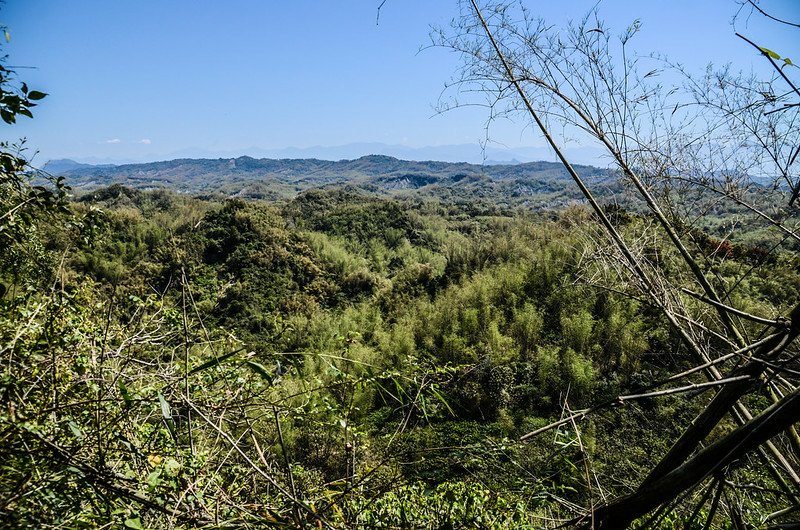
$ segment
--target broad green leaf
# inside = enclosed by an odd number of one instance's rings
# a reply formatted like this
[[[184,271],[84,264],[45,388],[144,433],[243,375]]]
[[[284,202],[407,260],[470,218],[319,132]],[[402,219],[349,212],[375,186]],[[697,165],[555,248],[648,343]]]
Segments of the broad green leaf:
[[[124,527],[134,530],[144,530],[144,528],[139,517],[129,518],[124,521]]]
[[[780,55],[773,51],[767,48],[763,47],[759,47],[762,53],[763,53],[774,59],[781,59]]]
[[[81,440],[84,436],[83,432],[81,430],[77,424],[73,421],[69,421],[68,424],[69,427],[76,439]]]
[[[146,481],[150,489],[153,489],[159,486],[163,481],[160,476],[161,474],[161,469],[156,469],[156,470],[148,474]]]
[[[38,91],[34,90],[29,92],[27,96],[29,100],[36,101],[36,100],[40,100],[47,96],[48,94]]]
[[[262,376],[268,383],[272,384],[273,378],[272,373],[271,375],[268,369],[261,364],[254,361],[246,361],[246,364],[253,370]]]
[[[172,420],[172,415],[170,405],[166,400],[160,392],[158,397],[160,404],[163,417],[168,420]]]
[[[163,468],[166,475],[170,477],[174,477],[178,475],[181,469],[181,465],[178,461],[173,458],[167,458],[164,462],[164,466]]]
[[[72,466],[69,466],[65,469],[68,471],[81,477],[85,476],[84,472],[80,469],[76,467]]]

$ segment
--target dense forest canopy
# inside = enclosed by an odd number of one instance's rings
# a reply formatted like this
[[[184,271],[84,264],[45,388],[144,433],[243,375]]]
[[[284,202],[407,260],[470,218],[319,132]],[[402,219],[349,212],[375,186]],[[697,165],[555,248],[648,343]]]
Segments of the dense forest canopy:
[[[611,61],[611,52],[635,35],[634,27],[616,44],[592,16],[558,35],[523,9],[465,3],[452,28],[433,32],[434,43],[462,53],[465,65],[459,83],[508,105],[504,112],[528,112],[546,135],[556,118],[586,131],[609,149],[615,169],[536,166],[548,175],[529,176],[531,165],[485,169],[375,157],[339,163],[316,161],[177,161],[154,164],[145,179],[131,179],[143,168],[74,168],[58,178],[29,167],[22,145],[0,145],[0,519],[7,527],[92,528],[308,527],[313,528],[535,528],[560,526],[666,528],[782,528],[796,520],[800,487],[797,335],[800,331],[800,254],[797,209],[798,100],[791,63],[772,50],[760,50],[777,67],[775,79],[752,81],[710,71],[706,79],[686,78],[681,91],[664,93],[631,63]],[[24,85],[5,64],[0,70],[0,112],[9,126],[47,96]],[[191,190],[152,185],[155,175],[190,183]],[[249,169],[272,172],[272,180],[241,177]],[[528,184],[523,201],[505,194]],[[665,117],[676,97],[684,98],[684,106]]]

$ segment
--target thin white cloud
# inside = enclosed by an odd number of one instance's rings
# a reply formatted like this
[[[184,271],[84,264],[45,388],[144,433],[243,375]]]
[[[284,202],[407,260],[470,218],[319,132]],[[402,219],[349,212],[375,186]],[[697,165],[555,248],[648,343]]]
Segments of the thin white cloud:
[[[112,138],[114,139],[105,140],[104,143],[109,144],[117,144],[121,143],[121,140],[118,138]]]
[[[148,138],[144,138],[140,140],[137,143],[148,145],[149,145],[152,143],[150,139]]]

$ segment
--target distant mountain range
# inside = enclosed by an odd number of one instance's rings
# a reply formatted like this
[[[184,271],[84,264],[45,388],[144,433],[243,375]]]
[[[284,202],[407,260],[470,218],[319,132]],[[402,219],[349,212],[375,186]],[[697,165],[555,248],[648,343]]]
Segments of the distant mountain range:
[[[290,159],[301,159],[312,158],[335,161],[356,159],[368,154],[385,155],[405,160],[420,161],[432,160],[454,162],[465,162],[479,164],[513,164],[540,161],[556,161],[555,154],[547,147],[516,147],[512,148],[492,143],[482,146],[475,143],[454,144],[417,147],[376,142],[358,142],[335,146],[326,146],[267,148],[252,146],[248,148],[233,150],[217,150],[197,148],[188,148],[166,153],[141,153],[135,157],[71,157],[81,163],[93,165],[119,165],[176,159],[195,158],[213,159],[218,158],[236,158],[243,155],[255,158]],[[564,149],[568,158],[575,164],[600,165],[604,163],[603,152],[597,148],[568,144]]]
[[[314,158],[333,161],[356,159],[368,154],[383,155],[410,161],[430,161],[465,162],[477,164],[514,164],[539,161],[556,161],[555,155],[548,147],[529,147],[507,148],[492,144],[485,146],[474,144],[457,144],[417,147],[375,142],[362,142],[335,146],[317,146],[302,148],[291,147],[279,149],[266,149],[254,147],[239,153],[227,153],[227,157],[243,154],[257,158],[296,159]],[[567,147],[566,154],[575,164],[600,164],[602,151],[589,147]],[[199,156],[189,150],[179,157],[206,158],[226,157],[226,154],[207,153]]]
[[[180,192],[196,194],[217,194],[254,198],[272,198],[291,197],[310,188],[349,185],[379,195],[399,195],[412,193],[419,196],[432,196],[449,200],[484,199],[503,204],[519,204],[534,200],[547,206],[558,206],[581,198],[571,179],[561,164],[550,162],[484,165],[431,161],[409,161],[383,155],[370,155],[351,160],[334,161],[314,159],[257,159],[249,157],[206,159],[183,159],[137,164],[111,165],[88,165],[65,159],[49,161],[43,169],[51,174],[64,176],[72,188],[86,191],[116,184],[142,189],[169,188]],[[596,184],[616,188],[616,180],[608,170],[579,165],[575,167],[581,176]]]

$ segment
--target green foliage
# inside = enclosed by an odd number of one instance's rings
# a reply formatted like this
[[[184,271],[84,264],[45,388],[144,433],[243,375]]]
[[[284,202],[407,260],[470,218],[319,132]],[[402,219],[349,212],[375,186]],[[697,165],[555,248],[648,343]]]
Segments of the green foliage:
[[[478,484],[461,482],[444,482],[431,489],[421,483],[405,486],[385,494],[377,499],[360,500],[347,508],[359,514],[347,523],[368,528],[405,528],[414,527],[439,528],[535,528],[533,520],[524,501],[520,498],[502,496],[493,491]]]
[[[24,141],[18,145],[3,140],[0,144],[0,249],[0,298],[7,292],[26,288],[50,279],[48,273],[50,255],[40,239],[37,226],[39,220],[65,213],[66,193],[68,189],[62,177],[55,178],[32,170],[24,156]],[[6,57],[0,58],[0,117],[8,124],[14,124],[18,116],[32,117],[31,109],[47,94],[28,88],[26,84],[17,80],[15,71],[4,65]],[[34,182],[34,177],[39,177],[40,182]]]
[[[18,116],[33,117],[31,109],[37,105],[36,102],[45,98],[48,94],[35,90],[30,90],[25,82],[17,82],[16,77],[16,72],[12,69],[0,63],[0,117],[6,124],[15,124]],[[9,37],[8,32],[4,27],[7,41]],[[5,62],[5,56],[2,61]]]
[[[147,191],[122,185],[138,168],[89,168],[71,175],[108,183],[68,204],[64,180],[35,171],[25,160],[23,147],[4,142],[0,146],[0,520],[9,527],[66,528],[330,527],[337,528],[534,528],[570,520],[575,505],[596,505],[600,475],[606,497],[625,494],[666,450],[677,421],[688,423],[702,400],[671,396],[604,410],[588,420],[564,422],[548,436],[520,444],[519,436],[567,415],[645,386],[691,364],[664,321],[632,294],[623,270],[608,271],[595,263],[597,219],[583,206],[567,205],[577,192],[565,190],[563,169],[546,162],[513,166],[471,166],[370,157],[343,162],[254,160],[178,161],[147,164],[155,179],[208,195],[193,197],[165,189]],[[725,301],[752,314],[785,314],[800,297],[800,269],[795,255],[764,250],[781,244],[749,211],[715,209],[689,227],[679,222],[718,285],[730,293]],[[8,125],[30,112],[47,94],[27,88],[4,63],[0,65],[0,117]],[[774,510],[777,486],[760,468],[730,466],[728,479],[748,485],[747,498],[733,499],[756,515]],[[614,180],[604,184],[624,202],[603,206],[610,220],[622,233],[650,234],[649,221]],[[673,249],[655,235],[636,250],[676,286],[689,285]],[[679,507],[660,521],[662,527],[693,524]],[[742,214],[746,229],[729,238],[726,217]],[[579,280],[601,276],[612,286],[602,293]],[[535,197],[544,214],[514,211]],[[699,312],[698,328],[719,325],[705,313]],[[577,167],[582,176],[609,177],[593,168]],[[756,337],[761,328],[745,322],[742,331]]]
[[[114,186],[72,203],[67,214],[46,207],[25,220],[31,237],[17,239],[21,255],[41,255],[41,273],[20,269],[19,285],[42,285],[40,278],[59,278],[46,289],[23,289],[5,297],[0,312],[0,337],[8,363],[0,389],[4,399],[3,428],[1,497],[13,510],[15,524],[156,527],[168,524],[158,508],[187,509],[173,525],[189,527],[210,523],[201,515],[211,512],[231,524],[313,522],[316,509],[334,526],[396,527],[413,520],[420,524],[519,528],[560,510],[551,494],[581,504],[589,493],[582,476],[584,458],[621,485],[633,480],[663,447],[669,417],[691,415],[690,403],[666,401],[610,412],[607,420],[560,430],[555,437],[527,445],[510,441],[562,414],[564,407],[585,407],[647,382],[686,361],[678,354],[662,357],[653,350],[670,342],[670,331],[649,309],[621,294],[596,292],[574,283],[585,247],[580,234],[594,221],[579,209],[552,216],[470,217],[462,211],[319,190],[288,203],[190,198],[161,191],[142,192]],[[780,255],[765,274],[750,279],[736,305],[764,312],[791,301],[779,288],[800,285],[793,262]],[[289,492],[292,484],[309,511],[301,512],[275,485]],[[113,469],[115,489],[98,483],[96,469]],[[252,459],[249,464],[218,431],[222,430]],[[122,485],[147,498],[147,502],[120,493]],[[255,471],[252,463],[266,469],[274,484]],[[648,450],[624,449],[634,440]],[[41,476],[41,488],[29,480],[34,472]]]

